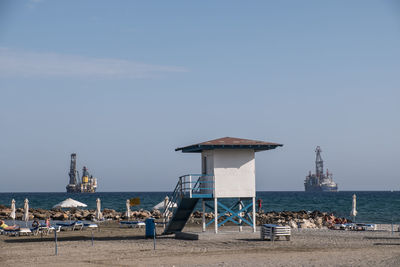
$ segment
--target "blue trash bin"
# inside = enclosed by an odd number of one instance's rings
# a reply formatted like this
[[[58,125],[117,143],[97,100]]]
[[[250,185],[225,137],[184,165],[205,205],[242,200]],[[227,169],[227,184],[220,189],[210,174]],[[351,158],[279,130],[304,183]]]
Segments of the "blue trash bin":
[[[154,218],[149,218],[145,220],[145,237],[148,238],[154,238],[155,229],[155,225]]]

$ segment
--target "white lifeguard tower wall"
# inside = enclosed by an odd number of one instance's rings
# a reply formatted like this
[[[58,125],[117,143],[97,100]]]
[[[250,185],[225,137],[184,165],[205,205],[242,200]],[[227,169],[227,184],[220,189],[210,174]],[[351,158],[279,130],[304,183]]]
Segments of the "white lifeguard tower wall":
[[[219,198],[254,198],[256,194],[255,171],[255,151],[252,149],[214,149],[212,150],[204,150],[201,155],[202,159],[202,174],[214,175],[214,197]]]

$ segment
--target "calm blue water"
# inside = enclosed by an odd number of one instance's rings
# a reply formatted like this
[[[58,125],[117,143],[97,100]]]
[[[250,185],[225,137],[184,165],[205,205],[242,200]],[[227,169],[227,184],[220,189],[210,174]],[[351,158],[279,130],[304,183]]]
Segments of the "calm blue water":
[[[391,223],[392,219],[396,223],[400,223],[400,192],[366,191],[357,192],[351,191],[347,192],[327,193],[287,192],[257,192],[257,198],[262,199],[263,211],[294,211],[305,210],[310,211],[317,210],[331,212],[338,216],[345,217],[349,217],[352,205],[352,196],[355,192],[357,196],[357,221],[361,222],[387,223]],[[124,211],[126,200],[135,197],[139,197],[141,201],[141,205],[131,209],[140,209],[151,210],[154,205],[162,201],[167,193],[165,192],[99,192],[101,193],[87,194],[51,193],[0,193],[0,204],[10,206],[11,200],[15,198],[17,208],[23,207],[23,202],[25,198],[29,199],[30,208],[38,208],[49,209],[54,205],[70,197],[88,205],[88,209],[95,209],[96,199],[100,198],[102,202],[102,209],[107,208],[114,209],[118,211]]]

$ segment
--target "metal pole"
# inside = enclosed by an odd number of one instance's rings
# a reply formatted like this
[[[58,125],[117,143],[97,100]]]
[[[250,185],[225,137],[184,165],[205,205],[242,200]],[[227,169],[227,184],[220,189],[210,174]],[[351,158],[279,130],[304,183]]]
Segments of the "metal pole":
[[[189,179],[189,184],[190,198],[192,198],[192,177],[190,174]]]
[[[94,246],[94,239],[93,228],[91,231],[91,238],[92,246]]]
[[[395,234],[394,233],[393,217],[393,215],[392,213],[391,220],[391,235]]]
[[[215,223],[214,221],[215,228],[215,232],[217,235],[218,231],[218,202],[216,196],[214,199],[214,217]]]
[[[55,255],[58,255],[58,250],[57,235],[57,230],[56,229],[54,230],[55,236]]]
[[[253,215],[252,213],[253,217],[252,215],[253,219],[253,231],[255,234],[256,230],[256,210],[255,201],[255,197],[252,198],[253,210]]]
[[[154,223],[154,227],[153,240],[153,249],[156,250],[156,226]]]
[[[206,230],[205,214],[205,201],[206,200],[202,199],[202,231],[205,232]]]

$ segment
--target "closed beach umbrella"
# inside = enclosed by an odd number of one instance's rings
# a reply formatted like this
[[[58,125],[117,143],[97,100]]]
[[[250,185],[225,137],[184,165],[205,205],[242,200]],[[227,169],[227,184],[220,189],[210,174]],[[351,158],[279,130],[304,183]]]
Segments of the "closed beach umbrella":
[[[83,207],[87,207],[87,205],[78,201],[74,200],[70,198],[67,199],[53,206],[53,208],[74,208]]]
[[[352,217],[353,215],[353,219],[355,222],[355,216],[357,215],[356,204],[356,196],[354,193],[353,197],[352,206],[352,210],[350,214]]]
[[[24,212],[23,219],[26,223],[26,227],[27,225],[27,223],[29,219],[29,200],[27,199],[25,199],[24,204]]]
[[[10,217],[14,220],[14,224],[15,224],[16,212],[15,201],[16,200],[12,199],[11,206],[11,212]]]
[[[125,214],[128,219],[128,221],[131,216],[130,204],[130,200],[128,198],[126,201],[126,214]]]
[[[96,220],[101,220],[103,217],[101,211],[101,200],[98,198],[97,197],[96,204],[96,211],[95,216]]]

